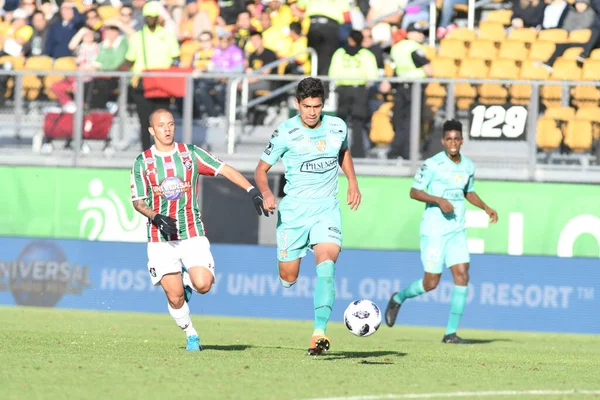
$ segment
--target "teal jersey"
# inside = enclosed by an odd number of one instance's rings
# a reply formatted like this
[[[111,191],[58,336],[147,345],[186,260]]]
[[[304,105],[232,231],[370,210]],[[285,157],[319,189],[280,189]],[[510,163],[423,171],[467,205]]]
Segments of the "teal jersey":
[[[274,132],[269,143],[261,156],[261,160],[272,166],[281,158],[284,166],[286,183],[284,189],[285,194],[295,198],[306,199],[324,199],[336,197],[338,192],[339,152],[347,147],[347,125],[341,118],[323,115],[320,127],[313,129],[305,128],[298,116],[289,119],[280,125]]]
[[[421,226],[421,235],[432,236],[438,236],[465,230],[465,194],[474,191],[474,162],[461,154],[461,162],[457,164],[448,158],[445,152],[441,152],[426,160],[415,176],[412,188],[425,191],[430,195],[443,198],[451,202],[455,211],[449,214],[444,214],[437,204],[426,204]]]

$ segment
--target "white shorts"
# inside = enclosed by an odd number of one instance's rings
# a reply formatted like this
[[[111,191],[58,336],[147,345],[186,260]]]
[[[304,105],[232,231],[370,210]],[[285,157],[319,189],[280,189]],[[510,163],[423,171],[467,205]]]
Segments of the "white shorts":
[[[205,267],[211,272],[214,278],[215,274],[214,270],[215,266],[213,257],[211,253],[209,240],[204,236],[198,236],[187,239],[164,242],[150,242],[147,249],[148,259],[148,271],[153,285],[159,285],[160,281],[164,275],[168,274],[181,272],[184,265],[186,268],[197,267]]]

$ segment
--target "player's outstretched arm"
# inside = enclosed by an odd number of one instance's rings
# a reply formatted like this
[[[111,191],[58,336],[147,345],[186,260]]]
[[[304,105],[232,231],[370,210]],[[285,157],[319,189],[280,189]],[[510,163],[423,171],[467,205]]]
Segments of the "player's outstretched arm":
[[[498,216],[496,211],[489,207],[488,208],[487,204],[473,191],[466,193],[465,197],[471,204],[484,210],[490,218],[492,223],[496,223],[498,220]]]
[[[275,198],[272,192],[269,187],[268,182],[267,174],[271,167],[271,165],[261,160],[259,160],[258,164],[255,170],[255,180],[259,190],[262,195],[263,199],[263,203],[264,209],[268,212],[273,213],[276,207]]]
[[[238,171],[234,168],[226,164],[220,169],[219,175],[221,175],[233,183],[246,191],[251,197],[255,207],[258,214],[268,216],[267,211],[263,207],[263,199],[259,191]]]
[[[347,204],[350,205],[351,210],[357,210],[362,200],[362,196],[359,189],[353,162],[350,152],[348,147],[344,149],[339,152],[339,163],[348,180]]]
[[[452,204],[448,200],[438,197],[430,195],[424,191],[413,188],[411,188],[410,197],[415,200],[430,204],[436,204],[440,207],[443,212],[447,214],[453,212],[454,208]]]

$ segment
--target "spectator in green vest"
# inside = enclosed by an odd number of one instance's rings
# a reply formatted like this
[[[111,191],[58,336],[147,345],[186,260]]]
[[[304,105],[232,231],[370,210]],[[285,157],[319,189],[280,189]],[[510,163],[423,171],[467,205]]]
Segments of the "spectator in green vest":
[[[425,55],[423,44],[428,26],[419,22],[414,22],[408,25],[406,38],[393,46],[390,53],[392,60],[395,65],[395,73],[397,77],[406,79],[405,83],[396,84],[396,91],[392,122],[394,127],[395,135],[388,153],[388,159],[408,159],[410,155],[410,145],[411,107],[412,97],[410,80],[427,78],[432,75],[432,68],[430,62]],[[421,110],[424,110],[424,104],[422,100]]]
[[[335,78],[337,101],[337,116],[345,120],[351,131],[350,151],[353,158],[364,158],[366,154],[365,149],[365,142],[367,138],[365,131],[368,115],[368,80],[379,79],[379,74],[376,57],[370,50],[362,47],[363,37],[361,31],[352,31],[345,46],[337,50],[333,55],[329,70],[329,76]]]

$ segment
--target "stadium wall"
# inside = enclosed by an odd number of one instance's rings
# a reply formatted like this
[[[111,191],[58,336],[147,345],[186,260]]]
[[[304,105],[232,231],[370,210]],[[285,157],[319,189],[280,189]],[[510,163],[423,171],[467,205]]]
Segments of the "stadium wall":
[[[0,243],[0,304],[85,309],[105,311],[124,311],[166,313],[166,300],[161,289],[151,286],[147,270],[146,244],[140,243],[20,238],[1,238]],[[468,304],[462,323],[462,327],[504,330],[584,333],[600,333],[600,319],[595,317],[600,306],[600,270],[596,259],[494,255],[473,255]],[[280,284],[276,269],[276,249],[271,246],[233,245],[213,244],[212,249],[216,262],[216,282],[211,292],[203,296],[194,293],[190,306],[194,315],[210,315],[311,320],[313,315],[312,292],[315,282],[315,265],[312,257],[305,258],[298,284],[285,291]],[[341,321],[345,306],[355,299],[364,298],[374,300],[384,311],[389,295],[422,275],[419,252],[412,251],[344,250],[341,254],[336,275],[337,297],[332,316],[334,321]],[[407,303],[400,314],[400,325],[444,326],[447,320],[452,283],[450,274],[446,273],[435,291]]]
[[[0,236],[135,242],[145,242],[145,219],[131,208],[129,188],[129,169],[62,168],[46,167],[0,167],[0,175],[4,190]],[[468,205],[467,218],[469,249],[474,254],[534,255],[568,257],[600,257],[600,211],[596,205],[600,194],[600,185],[484,181],[477,181],[475,187],[480,196],[499,212],[500,219],[497,225],[490,225],[484,212]],[[392,250],[419,250],[419,227],[424,205],[408,198],[412,179],[395,177],[359,177],[364,202],[356,213],[345,207],[346,178],[340,177],[340,190],[345,248]],[[200,202],[208,236],[213,243],[275,245],[275,218],[258,218],[246,194],[221,178],[206,178],[201,181]],[[269,181],[276,194],[280,191],[282,179],[275,174]]]

